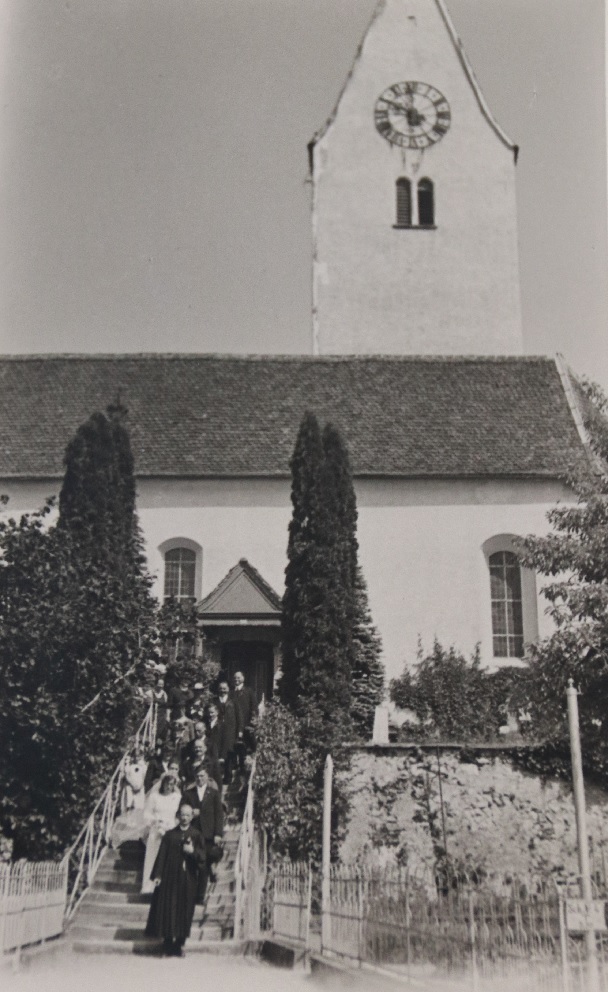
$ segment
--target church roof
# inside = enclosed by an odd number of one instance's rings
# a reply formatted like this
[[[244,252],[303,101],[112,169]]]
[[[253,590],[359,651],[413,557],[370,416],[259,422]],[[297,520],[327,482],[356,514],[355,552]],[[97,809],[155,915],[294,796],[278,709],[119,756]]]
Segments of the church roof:
[[[323,422],[330,420],[344,433],[355,475],[412,477],[513,476],[562,477],[567,470],[589,465],[583,430],[574,413],[576,395],[554,359],[544,357],[276,356],[179,355],[151,354],[143,355],[19,356],[0,358],[0,478],[61,478],[64,448],[76,429],[96,410],[103,410],[119,396],[129,412],[128,421],[137,474],[141,477],[199,477],[288,476],[290,458],[302,415],[309,409]]]

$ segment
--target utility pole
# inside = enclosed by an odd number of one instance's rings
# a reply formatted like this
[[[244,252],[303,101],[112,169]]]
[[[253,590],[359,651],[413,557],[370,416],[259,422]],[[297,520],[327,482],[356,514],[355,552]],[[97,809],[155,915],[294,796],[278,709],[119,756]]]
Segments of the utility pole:
[[[599,987],[596,939],[593,911],[593,895],[591,881],[584,783],[580,740],[577,691],[571,678],[566,691],[567,698],[573,786],[576,820],[578,854],[581,896],[584,901],[586,921],[585,938],[588,973],[588,992],[595,992]]]

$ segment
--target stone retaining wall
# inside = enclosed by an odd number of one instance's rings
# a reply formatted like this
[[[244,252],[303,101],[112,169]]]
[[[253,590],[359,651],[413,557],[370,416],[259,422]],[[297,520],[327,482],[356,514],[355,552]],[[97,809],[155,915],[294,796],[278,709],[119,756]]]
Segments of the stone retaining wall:
[[[518,875],[547,870],[574,875],[577,869],[575,816],[570,785],[557,779],[545,779],[517,768],[508,750],[497,751],[486,748],[407,747],[363,748],[353,753],[349,785],[352,812],[340,855],[345,861],[363,857],[380,865],[401,862],[413,866],[432,863],[445,844],[451,861],[465,867]],[[595,787],[587,787],[588,826],[594,867],[601,868],[604,858],[608,864],[608,793]]]

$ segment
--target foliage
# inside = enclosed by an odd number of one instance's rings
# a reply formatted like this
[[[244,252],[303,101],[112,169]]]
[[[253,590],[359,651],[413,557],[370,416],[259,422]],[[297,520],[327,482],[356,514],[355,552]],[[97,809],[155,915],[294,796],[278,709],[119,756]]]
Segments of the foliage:
[[[66,452],[66,475],[61,493],[59,521],[51,526],[52,499],[39,512],[0,523],[0,748],[4,758],[0,770],[0,814],[2,831],[14,840],[14,857],[42,858],[58,854],[72,840],[123,750],[134,719],[132,683],[142,662],[155,652],[155,606],[149,592],[150,580],[145,570],[133,498],[134,490],[128,435],[122,419],[110,421],[97,413],[78,433]]]
[[[322,811],[322,791],[317,789],[317,763],[310,751],[302,742],[301,724],[294,712],[279,702],[273,701],[267,707],[257,729],[255,803],[255,817],[258,824],[266,829],[273,854],[297,859],[310,856],[319,860]]]
[[[570,478],[569,483],[576,497],[576,505],[560,505],[549,511],[548,518],[554,530],[546,536],[525,538],[522,562],[552,580],[541,588],[555,626],[553,634],[528,647],[530,714],[536,733],[545,740],[547,752],[553,761],[561,754],[561,766],[567,766],[567,716],[565,690],[571,677],[579,691],[579,711],[583,760],[589,773],[606,782],[608,777],[608,527],[608,421],[605,416],[608,400],[595,384],[583,383],[586,411],[585,424],[596,459],[593,470]]]
[[[267,831],[271,857],[286,857],[296,860],[309,860],[318,866],[321,861],[323,805],[323,782],[326,753],[311,736],[306,721],[280,702],[274,700],[267,707],[257,727],[255,798],[254,816],[257,824]],[[345,786],[341,777],[334,774],[332,796],[332,856],[336,855],[345,827],[348,805]],[[334,759],[334,769],[345,769],[347,765],[344,751],[338,746]]]
[[[361,568],[357,566],[355,577],[355,622],[353,632],[353,643],[354,653],[352,673],[351,700],[351,715],[356,734],[364,741],[370,740],[373,731],[374,713],[376,706],[380,705],[384,697],[385,689],[385,670],[381,659],[382,651],[381,637],[373,623],[368,601],[367,588]]]
[[[521,670],[508,669],[492,675],[481,667],[478,647],[469,661],[452,646],[446,651],[436,639],[432,651],[425,655],[420,646],[416,667],[412,670],[406,668],[401,676],[390,683],[390,698],[400,708],[412,711],[417,721],[415,725],[406,727],[405,732],[419,740],[440,740],[444,742],[467,742],[491,740],[497,736],[500,725],[505,722],[505,713],[509,698],[525,675]]]
[[[205,642],[195,604],[180,602],[171,598],[164,601],[159,609],[157,618],[159,647],[161,655],[167,666],[165,681],[167,689],[183,681],[191,688],[199,681],[203,686],[203,703],[206,704],[212,697],[219,672],[219,665],[205,656],[204,646]]]

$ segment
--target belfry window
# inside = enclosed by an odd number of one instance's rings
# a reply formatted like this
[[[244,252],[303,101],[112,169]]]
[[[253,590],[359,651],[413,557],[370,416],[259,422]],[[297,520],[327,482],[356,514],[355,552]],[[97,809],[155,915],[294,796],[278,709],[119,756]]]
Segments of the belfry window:
[[[409,179],[402,177],[396,180],[396,227],[410,227],[412,223],[411,208],[412,204],[411,199],[411,183]]]
[[[418,183],[417,191],[418,209],[418,224],[422,227],[434,226],[434,189],[432,181],[427,178],[423,178]]]
[[[494,657],[522,657],[524,641],[523,630],[523,611],[521,569],[517,556],[512,551],[499,551],[489,556],[489,565],[490,573],[493,652]]]
[[[181,602],[193,602],[195,598],[196,551],[185,547],[176,547],[165,552],[164,599],[173,598]]]

